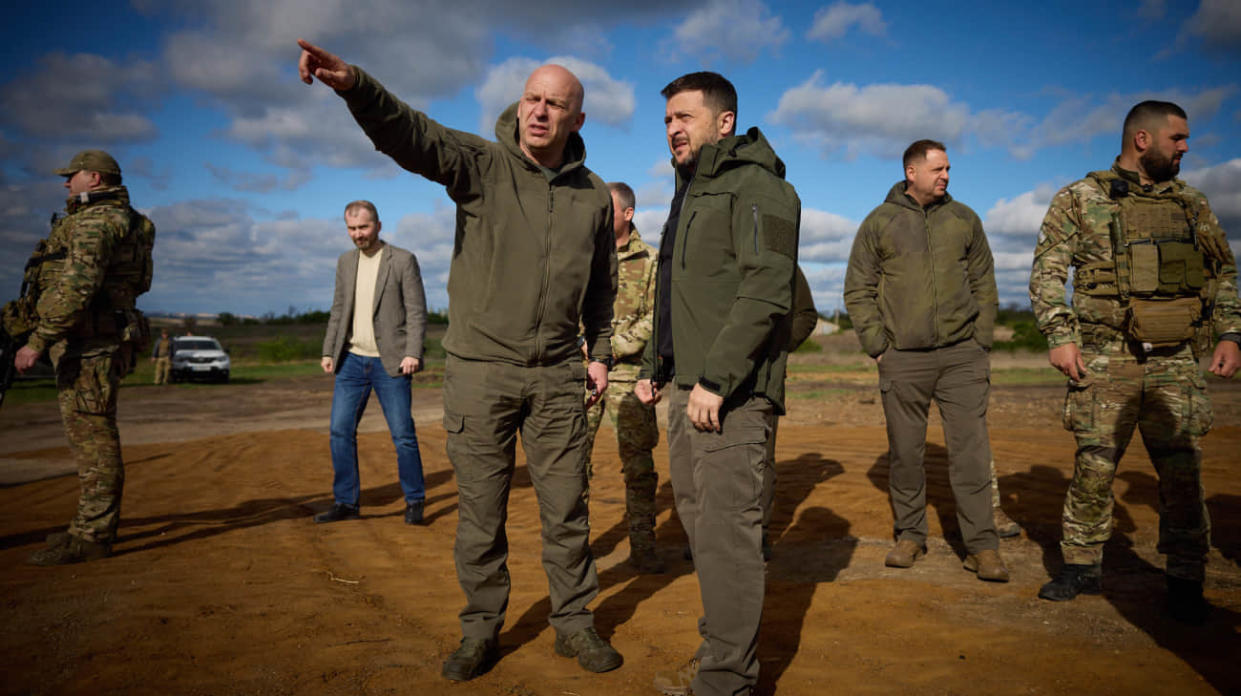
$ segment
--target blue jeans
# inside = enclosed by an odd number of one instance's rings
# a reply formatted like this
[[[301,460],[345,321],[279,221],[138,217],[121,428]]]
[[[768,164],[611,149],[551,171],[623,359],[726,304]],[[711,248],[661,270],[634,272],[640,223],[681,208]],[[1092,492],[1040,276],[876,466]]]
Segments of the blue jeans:
[[[346,352],[336,376],[330,421],[330,447],[334,472],[333,491],[335,502],[355,507],[359,505],[360,487],[357,451],[357,427],[362,417],[372,388],[377,396],[386,419],[396,451],[400,484],[407,504],[425,501],[425,492],[422,465],[414,423],[411,414],[411,380],[409,376],[389,377],[379,358],[366,357]]]

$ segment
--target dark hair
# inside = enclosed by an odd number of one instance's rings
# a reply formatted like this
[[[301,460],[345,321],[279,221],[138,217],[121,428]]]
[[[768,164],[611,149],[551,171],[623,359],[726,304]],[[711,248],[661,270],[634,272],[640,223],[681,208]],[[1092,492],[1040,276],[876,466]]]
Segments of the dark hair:
[[[358,210],[366,210],[370,212],[373,221],[379,223],[379,217],[375,205],[371,202],[367,200],[357,200],[349,203],[345,206],[344,214],[347,215]]]
[[[673,80],[661,90],[661,94],[666,100],[684,91],[702,91],[704,102],[718,114],[731,111],[734,115],[734,133],[736,128],[737,100],[737,91],[731,82],[718,73],[707,71],[686,74]]]
[[[117,174],[102,172],[98,172],[100,175],[100,183],[105,187],[111,187],[120,186],[122,183],[122,177],[119,173]]]
[[[914,162],[925,159],[929,151],[934,150],[938,150],[946,152],[946,148],[944,144],[938,141],[927,139],[921,139],[914,142],[905,150],[902,161],[903,170],[907,168]]]
[[[622,182],[609,182],[607,185],[611,193],[615,194],[622,209],[627,208],[634,208],[636,205],[636,198],[633,189],[628,185]]]
[[[1175,116],[1187,120],[1187,114],[1180,106],[1172,102],[1149,100],[1137,104],[1131,108],[1125,118],[1123,126],[1123,137],[1126,142],[1138,130],[1151,130],[1154,121],[1159,121],[1158,126],[1162,126],[1168,117]]]

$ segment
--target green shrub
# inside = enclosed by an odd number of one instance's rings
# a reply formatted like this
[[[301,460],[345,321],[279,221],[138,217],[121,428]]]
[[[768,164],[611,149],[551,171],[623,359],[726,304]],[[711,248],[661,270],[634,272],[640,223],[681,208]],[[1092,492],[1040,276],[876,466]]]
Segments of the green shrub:
[[[257,353],[260,360],[266,362],[285,362],[312,359],[320,357],[322,343],[313,339],[297,339],[281,334],[275,338],[257,343]]]
[[[792,352],[802,354],[818,353],[822,351],[822,345],[811,339],[806,339]]]

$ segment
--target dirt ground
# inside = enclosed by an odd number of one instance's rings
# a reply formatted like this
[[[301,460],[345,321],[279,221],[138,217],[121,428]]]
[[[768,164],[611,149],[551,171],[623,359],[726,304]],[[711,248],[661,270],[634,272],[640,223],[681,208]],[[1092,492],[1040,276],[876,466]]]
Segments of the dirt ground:
[[[441,660],[457,645],[460,595],[452,563],[457,491],[445,454],[438,389],[416,389],[414,405],[428,487],[426,527],[404,526],[393,449],[373,401],[360,435],[363,520],[315,526],[310,517],[331,505],[327,424],[332,382],[310,377],[206,388],[127,386],[120,399],[127,484],[120,535],[113,558],[76,566],[37,569],[22,562],[74,511],[78,489],[53,404],[25,405],[0,411],[0,560],[2,691],[7,694],[471,694],[521,696],[650,695],[652,674],[680,665],[697,646],[698,588],[691,563],[681,559],[684,535],[674,516],[663,443],[655,454],[661,477],[657,535],[669,573],[639,577],[627,569],[621,480],[615,441],[606,425],[598,440],[591,499],[592,541],[602,588],[594,607],[597,627],[626,656],[623,668],[595,676],[553,653],[535,497],[520,454],[508,522],[513,590],[497,667],[472,683],[454,684],[439,677]],[[1037,599],[1037,589],[1058,566],[1059,513],[1071,468],[1073,440],[1059,425],[1062,386],[995,386],[990,413],[991,434],[1006,508],[1027,534],[1001,543],[1014,579],[1007,585],[984,584],[963,570],[941,431],[933,417],[927,452],[931,535],[929,556],[911,570],[886,569],[881,562],[891,540],[884,430],[873,372],[822,371],[791,379],[791,414],[782,422],[777,453],[779,479],[760,653],[762,693],[1054,694],[1241,693],[1241,482],[1236,466],[1241,444],[1241,382],[1211,381],[1217,425],[1205,441],[1204,483],[1214,527],[1206,590],[1215,611],[1205,627],[1185,628],[1162,614],[1162,557],[1156,553],[1158,494],[1154,472],[1139,441],[1129,449],[1116,483],[1116,533],[1106,550],[1104,595],[1058,604]]]

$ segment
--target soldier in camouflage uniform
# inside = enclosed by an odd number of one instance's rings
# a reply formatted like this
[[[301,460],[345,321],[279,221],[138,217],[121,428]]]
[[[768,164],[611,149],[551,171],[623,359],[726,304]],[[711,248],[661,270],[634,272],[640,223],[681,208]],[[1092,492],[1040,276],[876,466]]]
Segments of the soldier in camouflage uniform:
[[[110,556],[119,518],[124,475],[116,418],[117,394],[122,377],[133,369],[135,354],[149,339],[149,326],[135,306],[136,297],[149,289],[152,271],[151,252],[155,231],[149,220],[131,208],[118,163],[104,151],[88,150],[77,154],[66,168],[57,170],[70,194],[64,217],[54,218],[51,235],[40,243],[26,270],[31,306],[5,308],[5,318],[21,317],[32,330],[27,343],[14,355],[17,369],[24,372],[46,355],[56,372],[59,404],[68,442],[78,465],[81,492],[78,509],[66,533],[50,534],[47,547],[33,554],[28,562],[38,565],[62,565]]]
[[[626,489],[626,513],[629,527],[630,553],[629,563],[641,573],[662,573],[665,567],[655,552],[654,526],[656,513],[655,498],[658,480],[651,452],[660,439],[654,406],[643,405],[633,392],[645,346],[652,333],[653,299],[656,259],[655,251],[643,242],[632,221],[636,201],[632,189],[622,182],[608,183],[613,203],[613,229],[616,237],[618,268],[617,272],[618,288],[613,311],[611,346],[614,363],[609,376],[610,388],[587,411],[586,469],[589,477],[592,473],[591,456],[595,437],[607,405],[616,434]]]
[[[1198,624],[1210,609],[1202,595],[1205,559],[1209,544],[1209,524],[1200,477],[1200,439],[1211,427],[1212,414],[1198,360],[1213,334],[1220,336],[1208,368],[1214,374],[1229,378],[1241,364],[1241,305],[1237,293],[1235,262],[1224,233],[1203,194],[1175,178],[1189,135],[1186,113],[1174,103],[1150,101],[1137,104],[1125,118],[1122,152],[1110,170],[1094,172],[1056,193],[1042,224],[1030,281],[1030,295],[1040,330],[1048,337],[1050,363],[1070,378],[1063,423],[1077,438],[1075,469],[1063,507],[1062,572],[1039,590],[1040,597],[1058,602],[1101,591],[1101,551],[1112,530],[1113,495],[1111,486],[1116,467],[1137,427],[1159,477],[1160,518],[1159,551],[1167,556],[1168,611],[1179,620]],[[1070,268],[1075,269],[1072,305],[1066,301],[1064,285]]]

